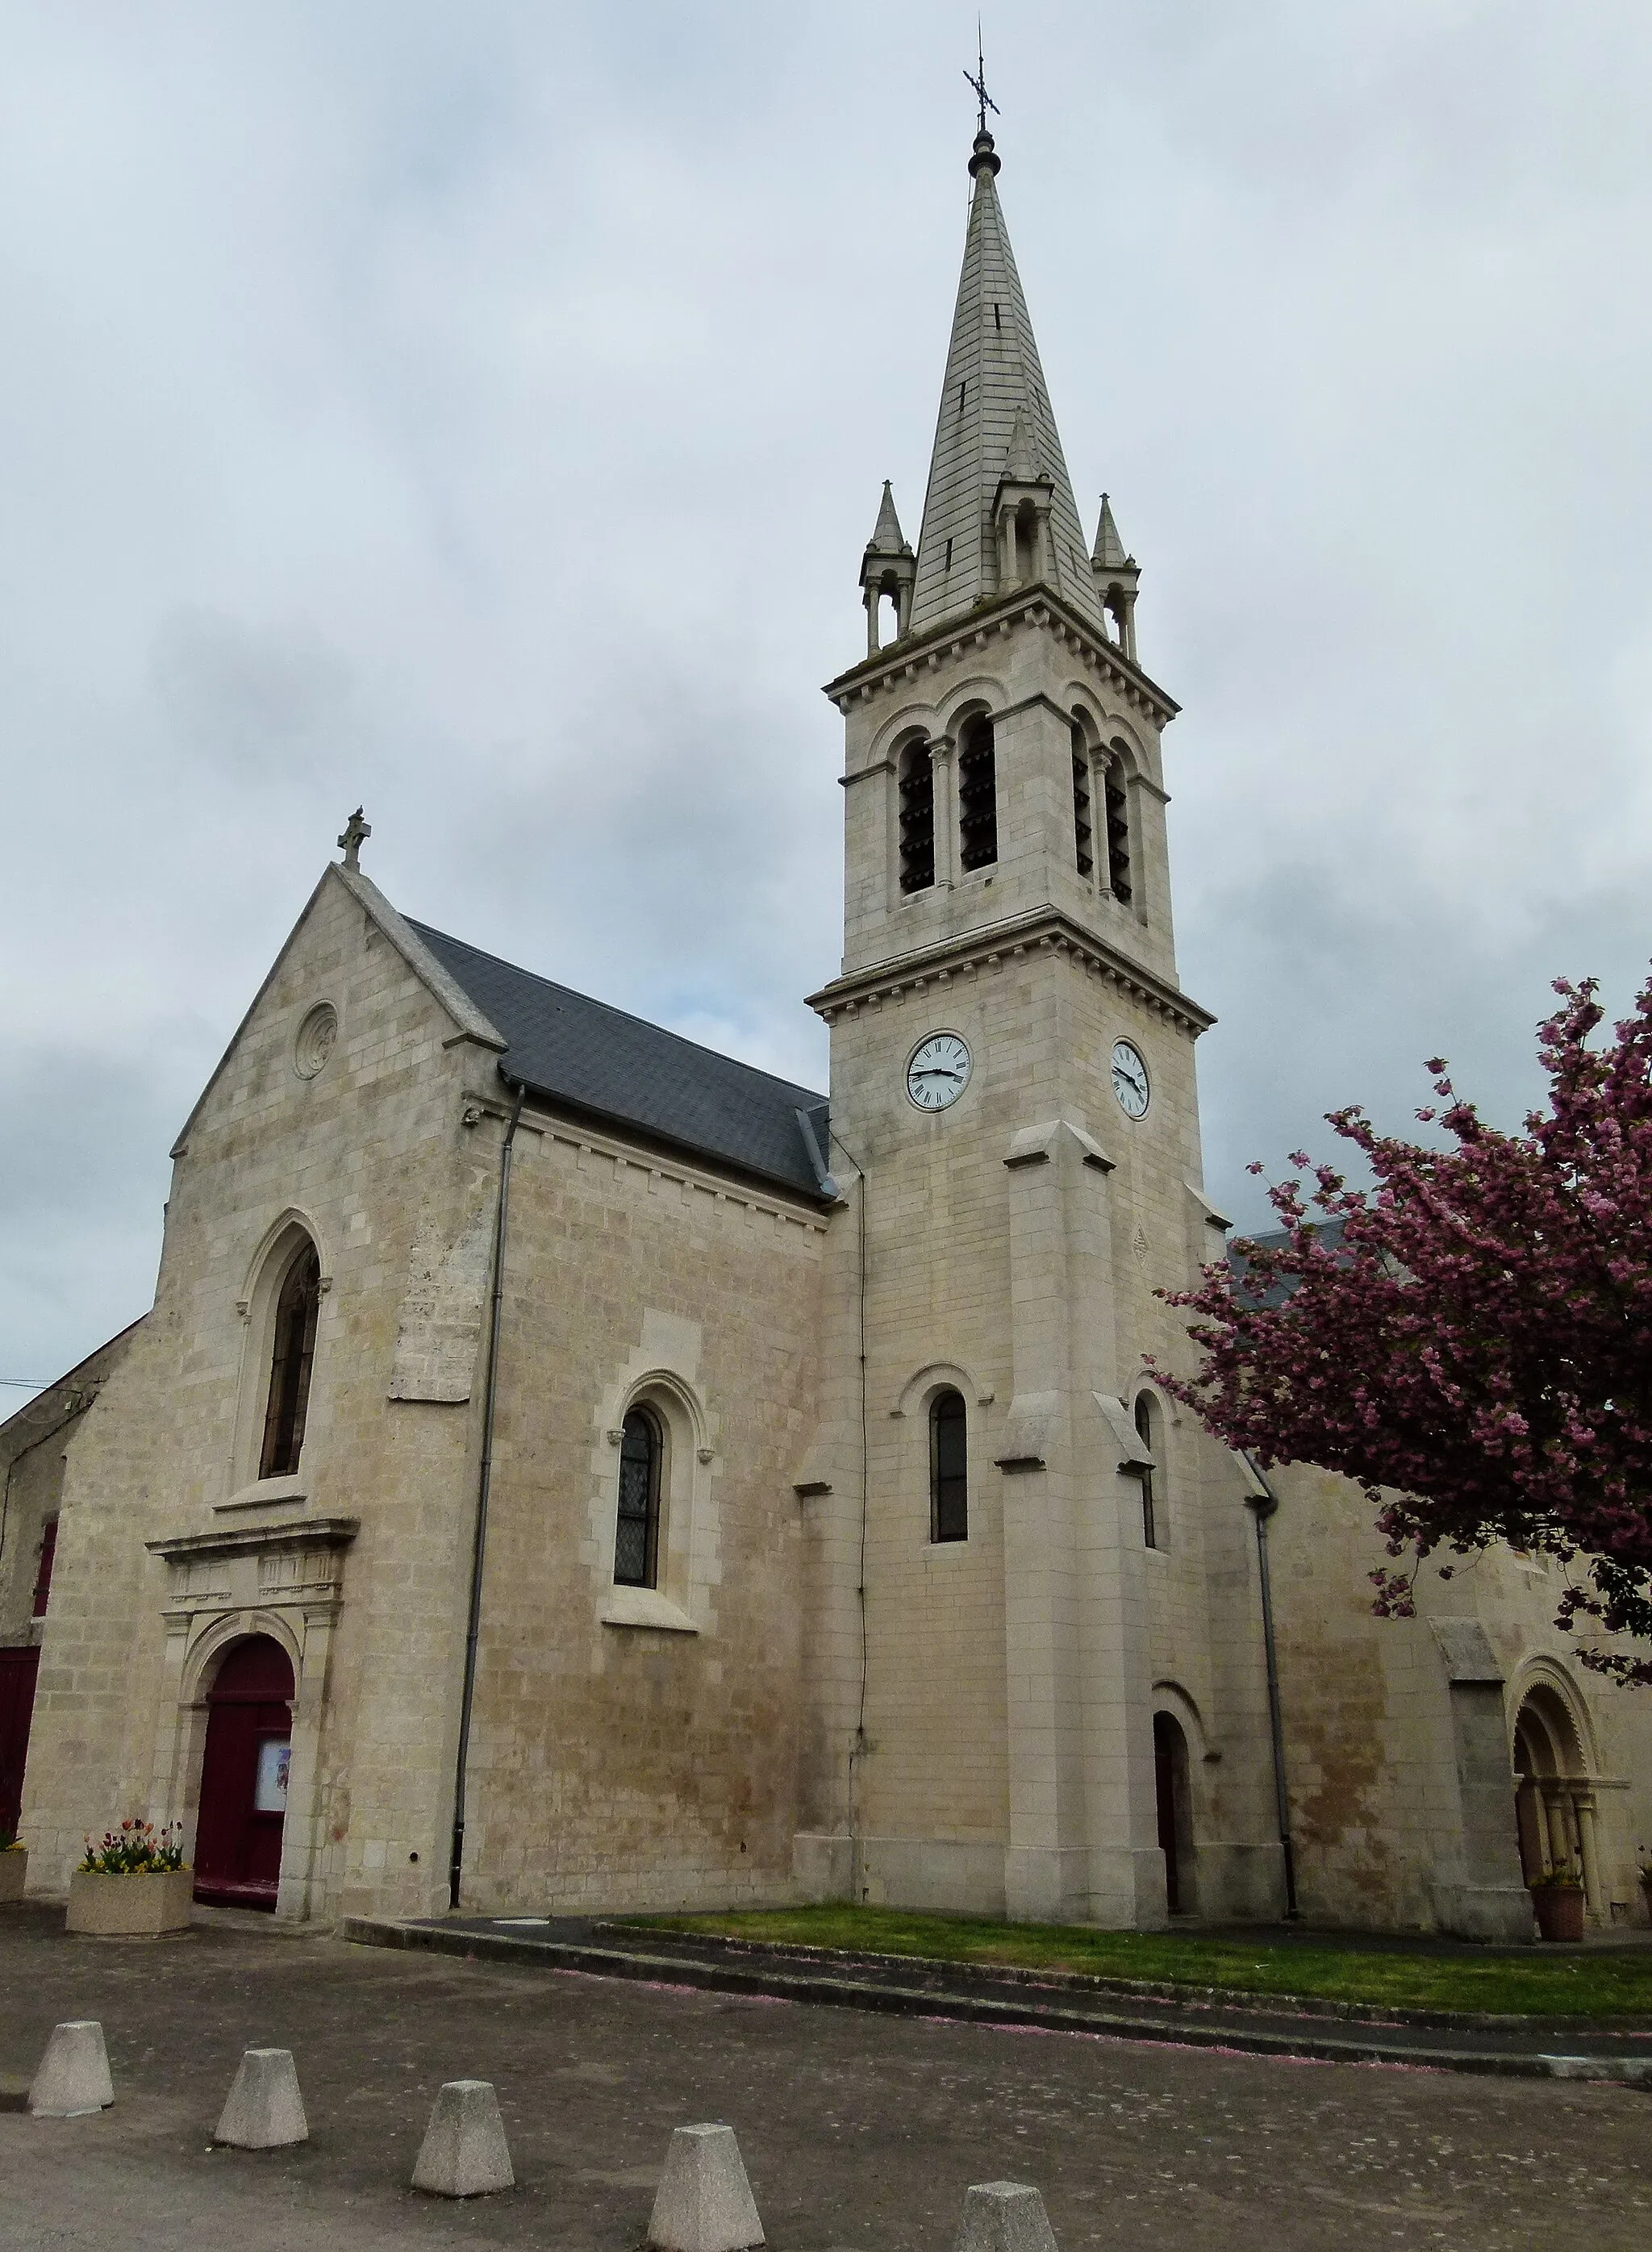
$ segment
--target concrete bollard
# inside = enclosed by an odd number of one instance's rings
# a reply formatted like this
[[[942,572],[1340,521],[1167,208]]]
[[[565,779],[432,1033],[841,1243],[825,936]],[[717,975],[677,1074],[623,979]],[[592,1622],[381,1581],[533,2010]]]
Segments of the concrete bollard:
[[[954,2252],[1056,2252],[1055,2241],[1040,2193],[1036,2187],[1006,2181],[968,2186]]]
[[[656,2252],[750,2252],[765,2242],[762,2227],[733,2130],[727,2125],[703,2123],[674,2130],[649,2222],[647,2242]]]
[[[214,2133],[215,2143],[247,2150],[265,2150],[294,2144],[308,2139],[307,2121],[292,2053],[285,2049],[267,2048],[246,2051]]]
[[[90,2115],[111,2105],[115,2099],[103,2032],[100,2021],[67,2021],[55,2026],[28,2093],[28,2110],[35,2117],[67,2118]]]
[[[441,2086],[412,2174],[413,2187],[432,2194],[454,2198],[467,2198],[513,2187],[515,2178],[493,2084],[481,2081],[456,2081]]]

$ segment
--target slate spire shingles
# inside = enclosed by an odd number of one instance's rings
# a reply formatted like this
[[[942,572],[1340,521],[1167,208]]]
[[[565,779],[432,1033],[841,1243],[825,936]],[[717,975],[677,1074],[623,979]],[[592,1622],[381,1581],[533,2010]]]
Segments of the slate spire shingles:
[[[989,134],[978,135],[970,167],[975,181],[918,551],[917,582],[910,627],[920,632],[942,623],[997,591],[992,509],[1021,421],[1026,451],[1052,486],[1049,568],[1057,591],[1100,629],[1103,621],[1087,552],[995,183],[999,163]]]

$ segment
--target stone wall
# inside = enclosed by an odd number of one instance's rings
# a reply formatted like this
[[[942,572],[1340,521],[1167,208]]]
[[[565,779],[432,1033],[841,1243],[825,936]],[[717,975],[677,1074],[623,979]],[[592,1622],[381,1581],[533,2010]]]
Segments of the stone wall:
[[[1426,1567],[1418,1580],[1416,1619],[1383,1622],[1371,1616],[1370,1571],[1390,1561],[1360,1492],[1333,1473],[1295,1466],[1269,1473],[1281,1505],[1270,1526],[1289,1793],[1301,1907],[1312,1919],[1357,1926],[1475,1931],[1475,1894],[1521,1888],[1510,1748],[1520,1702],[1536,1681],[1548,1682],[1579,1720],[1598,1838],[1600,1922],[1607,1926],[1645,1922],[1635,1856],[1652,1835],[1652,1696],[1614,1687],[1579,1663],[1584,1640],[1552,1625],[1561,1583],[1557,1568],[1500,1550]],[[1519,1933],[1480,1931],[1482,1936],[1527,1936],[1530,1923],[1523,1900],[1507,1908]]]
[[[24,1648],[39,1642],[45,1623],[33,1616],[33,1602],[46,1525],[59,1513],[67,1459],[91,1406],[134,1340],[135,1324],[119,1333],[0,1425],[0,1648]]]
[[[298,1678],[281,1912],[445,1907],[460,1687],[479,1460],[488,1267],[505,1109],[485,1027],[458,1022],[378,895],[335,870],[324,879],[180,1140],[155,1308],[86,1422],[68,1467],[23,1820],[37,1886],[60,1891],[86,1832],[139,1811],[193,1828],[207,1693],[217,1658],[240,1634],[265,1631],[286,1645]],[[519,1133],[502,1342],[493,1524],[472,1755],[469,1840],[478,1903],[746,1896],[781,1880],[796,1813],[798,1504],[789,1483],[814,1386],[822,1214],[529,1114]],[[681,1618],[609,1624],[615,1453],[607,1438],[635,1380],[669,1394],[675,1440],[664,1601]],[[307,1428],[295,1476],[257,1477],[275,1270],[301,1225],[319,1248],[323,1290]]]

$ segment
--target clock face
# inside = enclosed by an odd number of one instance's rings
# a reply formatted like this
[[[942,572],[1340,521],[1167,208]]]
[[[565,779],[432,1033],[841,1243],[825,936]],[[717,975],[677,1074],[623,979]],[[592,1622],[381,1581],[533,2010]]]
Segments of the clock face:
[[[970,1076],[972,1061],[969,1049],[961,1036],[943,1030],[928,1035],[913,1053],[907,1064],[906,1084],[909,1099],[920,1109],[933,1113],[947,1108],[963,1095]]]
[[[1128,1116],[1137,1120],[1145,1115],[1150,1101],[1150,1088],[1146,1063],[1130,1041],[1121,1039],[1114,1045],[1111,1061],[1112,1081],[1120,1104]]]

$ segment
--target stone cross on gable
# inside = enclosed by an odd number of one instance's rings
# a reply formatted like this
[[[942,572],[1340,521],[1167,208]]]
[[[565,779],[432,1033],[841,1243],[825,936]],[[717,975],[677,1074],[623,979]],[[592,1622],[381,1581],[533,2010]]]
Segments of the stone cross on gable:
[[[359,805],[348,820],[344,830],[336,841],[344,852],[344,865],[347,870],[358,872],[360,846],[371,834],[371,827],[363,818],[363,808]]]

